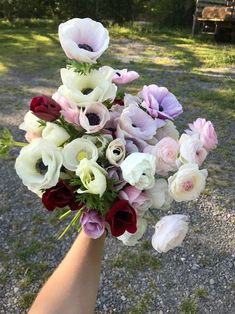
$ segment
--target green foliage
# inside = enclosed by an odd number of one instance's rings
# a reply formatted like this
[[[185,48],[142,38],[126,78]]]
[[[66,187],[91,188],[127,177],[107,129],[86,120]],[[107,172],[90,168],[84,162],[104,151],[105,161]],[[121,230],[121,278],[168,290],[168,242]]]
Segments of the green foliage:
[[[184,299],[181,303],[180,308],[182,314],[196,314],[197,312],[197,306],[194,300],[190,298],[188,298]]]
[[[129,22],[135,20],[157,21],[157,25],[180,25],[191,24],[195,1],[191,0],[187,0],[183,1],[179,0],[149,0],[151,1],[143,0],[78,0],[54,0],[46,1],[36,0],[32,1],[24,0],[1,0],[0,17],[4,17],[11,21],[17,18],[37,18],[68,19],[74,17],[90,17],[96,20],[111,20],[115,23],[122,25],[126,22]]]
[[[207,299],[208,297],[208,293],[205,289],[201,288],[199,288],[195,290],[194,295],[199,298],[202,299]]]
[[[2,132],[0,132],[0,157],[6,157],[8,155],[10,146],[13,141],[13,139],[12,135],[8,129],[7,128],[3,128]]]
[[[75,139],[78,138],[80,138],[83,134],[84,136],[84,132],[79,131],[71,124],[66,121],[65,120],[63,116],[62,115],[59,119],[54,122],[55,123],[65,129],[65,131],[67,131],[70,136],[68,142],[70,142]]]
[[[110,178],[106,177],[107,185],[106,191],[104,193],[101,198],[99,195],[98,195],[87,193],[78,194],[77,197],[77,201],[82,204],[84,204],[84,207],[88,209],[94,209],[99,210],[103,218],[104,217],[105,217],[107,213],[114,203],[117,198],[117,192],[114,187],[116,183],[116,181]],[[70,184],[77,187],[81,189],[85,189],[84,188],[81,182],[80,178],[74,178],[70,180]]]
[[[80,74],[81,75],[85,75],[89,74],[92,70],[98,69],[101,65],[98,63],[94,64],[83,62],[79,62],[75,60],[67,60],[67,68],[72,69],[76,72]]]

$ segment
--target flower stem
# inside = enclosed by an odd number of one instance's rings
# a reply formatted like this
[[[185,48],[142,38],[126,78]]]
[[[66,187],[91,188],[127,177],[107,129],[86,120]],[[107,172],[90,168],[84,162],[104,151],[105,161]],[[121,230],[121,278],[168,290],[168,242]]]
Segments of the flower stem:
[[[72,210],[69,209],[69,210],[62,214],[59,218],[61,220],[67,217],[68,216],[72,213]]]
[[[59,236],[58,239],[59,240],[63,237],[70,228],[77,222],[80,217],[82,213],[82,209],[84,208],[81,208],[77,214],[76,212],[76,214],[73,218],[68,225]]]
[[[15,141],[13,141],[11,145],[14,146],[24,147],[28,145],[29,144],[21,142]]]

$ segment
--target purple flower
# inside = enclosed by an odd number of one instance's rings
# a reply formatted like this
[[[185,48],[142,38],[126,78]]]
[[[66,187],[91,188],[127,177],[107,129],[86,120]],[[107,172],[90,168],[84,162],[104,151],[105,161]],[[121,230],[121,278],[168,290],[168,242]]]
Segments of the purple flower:
[[[162,119],[171,119],[176,117],[182,113],[183,112],[182,105],[179,103],[174,94],[170,93],[167,88],[163,87],[158,87],[157,85],[153,84],[148,86],[145,85],[142,90],[140,94],[144,101],[143,104],[151,116]]]
[[[129,106],[123,110],[119,119],[118,122],[120,129],[126,132],[132,136],[132,137],[137,138],[142,140],[146,140],[150,139],[156,134],[156,130],[157,128],[155,120],[135,104],[129,104]]]
[[[114,188],[118,191],[122,189],[127,183],[128,182],[124,181],[122,174],[122,171],[120,167],[112,166],[111,166],[106,169],[108,173],[108,177],[112,179],[116,180],[117,183],[114,186]]]
[[[80,222],[84,231],[90,238],[95,239],[99,238],[103,233],[105,228],[104,223],[104,221],[96,211],[88,211],[83,213],[80,219]]]
[[[131,82],[139,78],[139,74],[137,72],[133,71],[127,71],[127,69],[122,69],[124,70],[117,70],[112,79],[112,82],[116,84],[126,84]]]

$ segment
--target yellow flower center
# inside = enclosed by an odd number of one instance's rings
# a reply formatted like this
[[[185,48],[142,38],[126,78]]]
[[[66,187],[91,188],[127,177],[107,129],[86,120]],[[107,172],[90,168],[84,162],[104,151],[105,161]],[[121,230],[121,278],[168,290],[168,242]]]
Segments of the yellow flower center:
[[[77,156],[77,160],[80,161],[85,158],[89,159],[87,158],[89,158],[89,154],[85,151],[80,151]]]

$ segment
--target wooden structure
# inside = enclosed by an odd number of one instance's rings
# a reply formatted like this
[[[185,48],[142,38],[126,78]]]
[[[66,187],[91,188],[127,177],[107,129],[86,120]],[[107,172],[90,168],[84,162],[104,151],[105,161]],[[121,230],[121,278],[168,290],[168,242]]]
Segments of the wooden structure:
[[[230,1],[222,0],[196,0],[196,6],[195,13],[193,17],[192,36],[200,29],[204,32],[210,33],[214,34],[217,41],[235,41],[235,0],[228,0]]]

